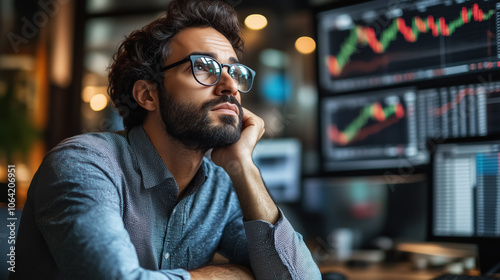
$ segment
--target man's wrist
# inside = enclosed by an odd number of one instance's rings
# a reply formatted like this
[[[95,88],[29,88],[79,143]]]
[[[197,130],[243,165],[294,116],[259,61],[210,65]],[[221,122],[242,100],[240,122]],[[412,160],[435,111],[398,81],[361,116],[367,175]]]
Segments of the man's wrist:
[[[263,220],[273,224],[277,223],[279,216],[279,212],[277,207],[268,192],[263,181],[259,170],[252,160],[240,162],[236,161],[232,163],[232,168],[228,168],[226,171],[229,175],[238,198],[243,214],[244,220],[248,221],[257,220]]]
[[[230,179],[234,179],[239,176],[243,176],[245,172],[251,171],[255,172],[259,172],[257,167],[254,163],[251,157],[249,158],[237,159],[229,161],[224,167],[223,167],[226,172],[232,178]]]

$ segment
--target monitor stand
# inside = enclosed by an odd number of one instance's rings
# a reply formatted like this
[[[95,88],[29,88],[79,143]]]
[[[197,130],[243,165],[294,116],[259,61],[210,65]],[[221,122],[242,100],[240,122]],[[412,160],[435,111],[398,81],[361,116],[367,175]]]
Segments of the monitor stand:
[[[480,270],[481,274],[485,274],[489,272],[492,273],[498,273],[498,271],[489,271],[500,263],[500,245],[493,244],[489,244],[485,243],[486,244],[478,244],[478,257],[477,264]]]

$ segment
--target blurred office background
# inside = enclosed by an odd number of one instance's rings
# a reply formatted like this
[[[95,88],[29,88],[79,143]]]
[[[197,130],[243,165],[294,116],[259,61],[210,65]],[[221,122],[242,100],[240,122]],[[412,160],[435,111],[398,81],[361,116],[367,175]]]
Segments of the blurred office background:
[[[392,162],[388,173],[382,171],[370,172],[363,162],[349,162],[344,166],[331,165],[321,154],[329,152],[321,149],[320,110],[321,101],[329,102],[318,88],[317,36],[315,32],[315,10],[336,3],[332,0],[227,0],[239,13],[247,53],[242,61],[257,72],[256,81],[251,92],[242,96],[244,106],[263,118],[266,123],[266,134],[254,153],[255,159],[273,196],[297,230],[312,244],[311,250],[318,261],[327,259],[338,241],[355,249],[376,249],[380,251],[361,256],[361,260],[378,261],[389,258],[376,253],[391,250],[396,242],[420,242],[425,240],[428,214],[426,177],[422,169],[415,168],[411,163],[403,165]],[[1,0],[0,85],[0,182],[6,182],[7,174],[5,166],[15,163],[17,176],[17,207],[22,210],[30,181],[41,162],[45,153],[64,139],[77,134],[101,131],[114,131],[123,129],[122,123],[107,94],[107,70],[112,56],[124,36],[150,22],[163,12],[170,0],[47,0],[33,1]],[[341,109],[354,107],[357,114],[361,105],[352,102],[367,102],[361,91],[360,99],[354,98],[349,102],[341,98],[335,101],[340,106],[334,108],[335,117],[345,115],[350,119],[350,113]],[[394,102],[394,96],[404,97],[405,102],[415,100],[408,97],[406,88],[403,92],[396,88],[394,95],[386,100]],[[390,152],[403,150],[397,144]],[[397,137],[397,131],[385,134]],[[342,145],[337,145],[337,151],[342,151]],[[345,85],[339,91],[346,91]]]
[[[114,131],[123,129],[122,123],[107,94],[107,70],[112,56],[121,40],[132,31],[145,25],[162,13],[169,1],[165,0],[128,1],[106,0],[57,0],[27,1],[2,0],[0,8],[1,14],[0,77],[1,119],[0,164],[16,164],[18,175],[18,206],[22,208],[28,184],[46,152],[63,139],[81,133],[100,131]],[[246,46],[246,55],[242,61],[258,72],[252,92],[243,96],[243,104],[266,120],[266,139],[294,138],[300,141],[301,157],[305,160],[300,166],[305,173],[314,173],[317,168],[316,105],[317,97],[315,74],[312,7],[326,1],[230,1],[240,15]],[[4,180],[7,173],[3,169],[0,173],[0,180]],[[245,19],[251,14],[258,14],[249,18],[245,26]]]

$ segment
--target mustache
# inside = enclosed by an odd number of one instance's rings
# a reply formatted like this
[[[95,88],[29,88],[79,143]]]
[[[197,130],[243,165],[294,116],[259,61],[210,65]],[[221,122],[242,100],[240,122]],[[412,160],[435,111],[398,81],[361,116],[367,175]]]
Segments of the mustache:
[[[234,96],[226,95],[224,95],[220,97],[209,101],[203,104],[202,107],[203,110],[207,111],[211,108],[220,104],[225,103],[229,103],[234,104],[238,107],[240,114],[242,113],[242,109],[241,105],[238,101]]]

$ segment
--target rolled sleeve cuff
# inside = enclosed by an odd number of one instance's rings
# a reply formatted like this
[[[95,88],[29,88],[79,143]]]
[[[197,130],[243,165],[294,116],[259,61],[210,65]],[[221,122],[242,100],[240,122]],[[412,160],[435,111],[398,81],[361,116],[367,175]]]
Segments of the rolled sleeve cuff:
[[[269,274],[279,278],[274,279],[321,279],[318,267],[313,260],[311,254],[303,241],[302,235],[296,232],[290,223],[283,214],[280,209],[280,218],[274,225],[268,222],[260,220],[250,221],[245,221],[244,225],[247,236],[252,267],[257,278],[260,279],[257,275],[267,275],[261,279],[273,279]]]
[[[262,220],[245,221],[243,222],[245,230],[249,244],[269,244],[274,241],[276,232],[289,231],[293,234],[294,233],[294,229],[283,214],[280,208],[279,210],[279,219],[274,225],[266,221]]]

